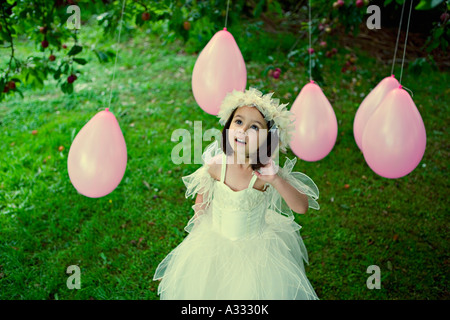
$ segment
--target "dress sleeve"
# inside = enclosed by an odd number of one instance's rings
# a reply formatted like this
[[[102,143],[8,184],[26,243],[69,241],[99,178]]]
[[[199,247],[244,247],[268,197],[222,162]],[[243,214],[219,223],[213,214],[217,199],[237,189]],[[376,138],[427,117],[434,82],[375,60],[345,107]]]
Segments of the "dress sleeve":
[[[183,182],[186,187],[185,197],[188,198],[190,197],[195,198],[196,194],[203,194],[203,200],[201,203],[197,203],[192,206],[193,210],[197,213],[190,220],[185,228],[186,231],[190,232],[196,221],[204,212],[208,208],[213,196],[213,187],[216,180],[209,175],[208,169],[213,162],[219,161],[222,152],[218,145],[217,139],[216,141],[207,146],[202,156],[203,165],[190,175],[182,177]]]
[[[319,191],[313,180],[308,176],[300,172],[292,172],[294,166],[297,160],[297,157],[291,160],[286,157],[286,161],[283,168],[280,167],[277,174],[284,179],[294,187],[294,188],[308,197],[308,207],[312,209],[319,210],[320,206],[316,200],[319,198]],[[269,204],[269,208],[292,219],[294,219],[292,211],[278,191],[274,187],[270,186],[268,189]]]

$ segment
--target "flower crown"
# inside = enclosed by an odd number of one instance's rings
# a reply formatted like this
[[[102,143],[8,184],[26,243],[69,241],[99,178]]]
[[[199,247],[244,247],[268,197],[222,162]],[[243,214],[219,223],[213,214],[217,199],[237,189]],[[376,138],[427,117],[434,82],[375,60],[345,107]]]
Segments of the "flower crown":
[[[220,124],[225,125],[225,124],[234,110],[239,107],[246,106],[254,106],[263,114],[266,121],[273,121],[274,123],[270,131],[278,129],[278,133],[280,141],[279,148],[284,152],[286,152],[286,148],[290,142],[290,132],[295,129],[290,116],[294,115],[285,107],[289,104],[279,104],[279,99],[272,99],[273,92],[264,95],[258,90],[250,86],[250,88],[244,92],[236,90],[227,94],[222,102],[218,115]]]

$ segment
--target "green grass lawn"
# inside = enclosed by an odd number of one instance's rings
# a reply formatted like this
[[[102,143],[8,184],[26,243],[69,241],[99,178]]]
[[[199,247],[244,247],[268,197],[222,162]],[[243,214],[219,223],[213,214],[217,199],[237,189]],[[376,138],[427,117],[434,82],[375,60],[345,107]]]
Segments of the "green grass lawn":
[[[0,299],[157,299],[157,282],[152,281],[156,265],[188,235],[183,229],[192,214],[193,200],[184,198],[185,188],[181,178],[197,169],[199,164],[175,165],[171,162],[171,150],[178,142],[171,142],[171,132],[182,127],[193,133],[193,121],[202,121],[202,129],[221,128],[216,117],[206,114],[197,105],[191,92],[191,75],[197,56],[185,54],[180,43],[162,44],[158,38],[149,34],[142,34],[121,43],[110,111],[118,118],[127,145],[128,161],[124,178],[113,192],[103,198],[93,199],[80,195],[70,182],[67,170],[68,151],[76,134],[95,114],[108,106],[113,63],[99,64],[93,52],[85,55],[90,62],[82,68],[83,74],[75,83],[75,93],[65,96],[52,80],[39,90],[24,89],[24,97],[10,96],[0,104]],[[305,271],[320,299],[449,299],[448,212],[448,93],[448,73],[435,73],[412,77],[405,68],[402,84],[414,92],[413,98],[424,121],[427,132],[427,147],[423,159],[415,170],[403,178],[391,180],[380,177],[368,167],[353,138],[353,119],[360,102],[382,78],[390,75],[390,65],[382,65],[363,52],[356,51],[358,72],[348,74],[339,72],[345,61],[343,53],[324,61],[322,89],[334,108],[339,124],[336,145],[328,156],[317,162],[298,161],[294,170],[305,173],[314,180],[320,191],[320,211],[309,210],[306,215],[296,215],[296,221],[303,226],[302,234],[311,260]],[[276,91],[275,96],[291,104],[308,80],[302,65],[284,70],[279,80],[262,76],[266,64],[254,61],[247,64],[248,85],[267,92]],[[68,290],[66,268],[77,264],[81,269],[81,289]],[[381,290],[369,290],[366,285],[369,265],[378,265],[381,271]],[[24,42],[17,49],[24,54],[35,49]],[[85,35],[103,41],[95,29]],[[295,157],[289,150],[288,158]]]

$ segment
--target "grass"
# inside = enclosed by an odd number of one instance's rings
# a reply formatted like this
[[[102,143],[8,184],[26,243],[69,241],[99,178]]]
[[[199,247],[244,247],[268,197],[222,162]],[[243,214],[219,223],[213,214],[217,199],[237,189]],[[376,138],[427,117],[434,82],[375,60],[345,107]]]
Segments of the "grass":
[[[78,194],[70,182],[67,170],[67,155],[75,135],[95,114],[108,106],[109,91],[113,63],[99,64],[92,53],[86,54],[90,62],[82,68],[83,74],[76,82],[74,95],[63,95],[51,80],[40,90],[24,89],[24,98],[11,96],[0,104],[0,274],[0,299],[157,299],[157,282],[151,281],[157,264],[187,236],[183,229],[192,214],[193,199],[184,199],[185,188],[180,178],[193,172],[199,165],[174,165],[169,158],[174,144],[169,136],[175,129],[184,128],[193,133],[192,121],[202,121],[202,129],[219,128],[218,119],[203,112],[193,98],[190,79],[197,55],[185,55],[179,42],[163,45],[156,36],[142,34],[121,44],[111,109],[119,122],[127,144],[128,160],[126,172],[119,186],[107,196],[93,200]],[[312,177],[320,191],[321,211],[309,210],[306,215],[296,215],[296,221],[303,226],[302,233],[310,258],[307,274],[320,299],[448,299],[448,177],[447,173],[448,131],[448,73],[435,73],[414,78],[405,71],[403,84],[412,90],[427,131],[427,149],[418,167],[406,177],[392,180],[380,177],[368,167],[353,138],[353,117],[364,96],[383,78],[389,75],[390,65],[381,65],[365,53],[356,50],[358,71],[352,74],[340,73],[345,53],[343,48],[336,58],[324,60],[322,89],[334,108],[339,124],[336,145],[328,156],[317,162],[298,161],[294,169]],[[285,70],[279,80],[262,76],[265,62],[247,62],[248,86],[275,92],[277,97],[292,104],[300,89],[308,80],[302,66]],[[81,269],[81,290],[68,290],[66,268],[71,265],[79,265]],[[381,272],[381,290],[369,290],[366,285],[369,265],[379,265]],[[34,49],[23,42],[18,50],[24,54]],[[101,38],[94,28],[86,37]]]

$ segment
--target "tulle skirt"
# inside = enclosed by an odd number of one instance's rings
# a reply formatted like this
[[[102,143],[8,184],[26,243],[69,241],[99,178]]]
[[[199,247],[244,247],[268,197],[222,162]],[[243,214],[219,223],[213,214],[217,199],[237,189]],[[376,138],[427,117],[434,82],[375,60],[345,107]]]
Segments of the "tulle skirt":
[[[189,234],[174,250],[170,252],[157,268],[153,280],[161,280],[158,289],[159,299],[180,300],[287,300],[294,299],[301,300],[318,299],[317,295],[306,276],[303,261],[308,262],[307,252],[299,231],[301,227],[292,220],[269,209],[265,216],[266,223],[257,236],[235,240],[230,240],[213,228],[211,213],[206,213],[200,216]]]

